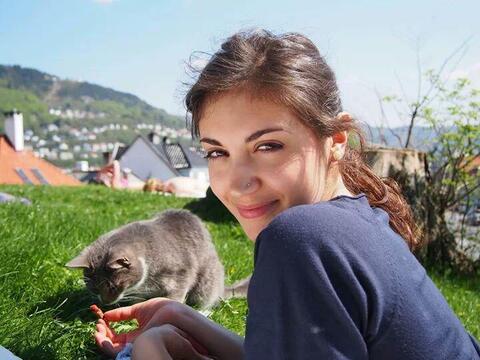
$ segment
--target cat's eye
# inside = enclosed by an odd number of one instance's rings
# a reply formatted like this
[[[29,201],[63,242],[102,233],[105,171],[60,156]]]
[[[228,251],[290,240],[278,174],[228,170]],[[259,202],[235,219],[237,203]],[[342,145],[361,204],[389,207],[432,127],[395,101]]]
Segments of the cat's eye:
[[[106,269],[107,271],[112,273],[117,271],[121,269],[122,268],[114,266],[108,265],[107,264]]]

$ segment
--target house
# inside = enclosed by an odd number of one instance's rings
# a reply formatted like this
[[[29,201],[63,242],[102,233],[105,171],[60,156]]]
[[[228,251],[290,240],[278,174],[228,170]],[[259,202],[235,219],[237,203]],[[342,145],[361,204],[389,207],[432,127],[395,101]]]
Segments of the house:
[[[480,172],[480,155],[477,155],[473,157],[468,157],[464,160],[465,166],[465,171],[472,176],[477,176]]]
[[[414,174],[421,178],[425,177],[425,171],[426,153],[413,149],[403,149],[371,145],[371,146],[364,151],[364,155],[366,162],[379,177],[394,177],[397,172],[402,171],[404,172],[413,178]]]
[[[155,178],[164,181],[172,178],[181,176],[193,178],[203,182],[208,182],[208,170],[207,161],[201,156],[187,147],[179,143],[170,142],[166,137],[162,137],[155,132],[151,132],[148,136],[139,135],[127,148],[116,149],[112,155],[112,159],[119,160],[121,168],[128,168],[139,178],[144,181],[150,178]]]
[[[5,114],[5,134],[0,136],[0,184],[32,184],[67,185],[74,186],[81,185],[81,182],[66,174],[60,169],[47,161],[35,156],[33,152],[24,148],[23,125],[23,115],[15,110]]]

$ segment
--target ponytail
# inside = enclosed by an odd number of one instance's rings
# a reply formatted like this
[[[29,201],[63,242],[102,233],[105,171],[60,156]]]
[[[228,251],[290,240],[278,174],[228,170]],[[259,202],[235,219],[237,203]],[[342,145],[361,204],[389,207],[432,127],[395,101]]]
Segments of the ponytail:
[[[362,193],[366,195],[371,206],[383,209],[389,216],[389,223],[393,230],[399,234],[404,239],[411,251],[421,248],[421,231],[414,219],[412,209],[405,199],[397,182],[391,178],[379,178],[365,162],[361,155],[363,150],[363,136],[359,133],[361,143],[360,150],[348,148],[343,159],[340,162],[340,172],[345,185],[349,191],[355,194]]]

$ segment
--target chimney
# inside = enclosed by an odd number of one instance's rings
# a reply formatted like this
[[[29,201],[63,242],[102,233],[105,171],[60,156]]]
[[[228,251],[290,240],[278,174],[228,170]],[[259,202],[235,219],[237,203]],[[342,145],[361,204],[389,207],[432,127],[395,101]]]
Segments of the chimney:
[[[5,133],[10,142],[13,146],[16,151],[22,151],[24,148],[23,120],[23,114],[15,109],[12,111],[4,113],[5,117],[5,125],[4,127]]]
[[[152,144],[156,145],[160,144],[161,140],[161,138],[159,134],[153,131],[152,132],[147,135],[149,136],[147,136],[149,140]]]

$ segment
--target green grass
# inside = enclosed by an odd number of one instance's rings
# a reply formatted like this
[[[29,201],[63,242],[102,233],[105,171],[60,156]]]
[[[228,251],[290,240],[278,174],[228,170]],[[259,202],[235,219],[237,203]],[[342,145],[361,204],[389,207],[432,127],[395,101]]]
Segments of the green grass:
[[[477,276],[464,276],[457,274],[452,274],[449,270],[443,271],[436,269],[429,269],[429,275],[445,297],[447,301],[456,314],[460,319],[467,330],[478,339],[480,339],[480,278]]]
[[[247,276],[252,271],[252,245],[234,221],[214,202],[207,200],[202,201],[131,192],[114,191],[101,187],[65,188],[22,186],[1,186],[0,191],[29,198],[34,205],[8,204],[0,205],[0,312],[0,344],[6,347],[23,359],[103,359],[96,349],[92,337],[95,321],[88,308],[94,301],[86,291],[81,279],[81,271],[65,269],[64,264],[101,234],[128,222],[149,218],[166,208],[189,208],[201,216],[206,222],[223,263],[229,283]],[[212,319],[243,335],[247,301],[243,299],[233,299],[220,304],[212,315]]]
[[[128,222],[152,217],[156,213],[167,208],[187,208],[200,216],[207,224],[225,268],[228,283],[246,277],[252,270],[253,247],[236,222],[214,199],[193,200],[139,193],[116,191],[94,186],[79,188],[16,186],[0,186],[0,191],[26,197],[33,202],[33,206],[25,206],[17,203],[0,205],[0,293],[0,344],[8,348],[23,359],[104,359],[97,351],[92,338],[95,320],[87,308],[94,301],[86,291],[81,279],[81,272],[67,269],[63,265],[101,234]],[[479,290],[480,280],[432,270],[432,277],[468,330],[478,338],[480,334],[480,301]],[[211,318],[235,332],[243,335],[246,310],[245,299],[234,299],[222,303],[215,308]]]

